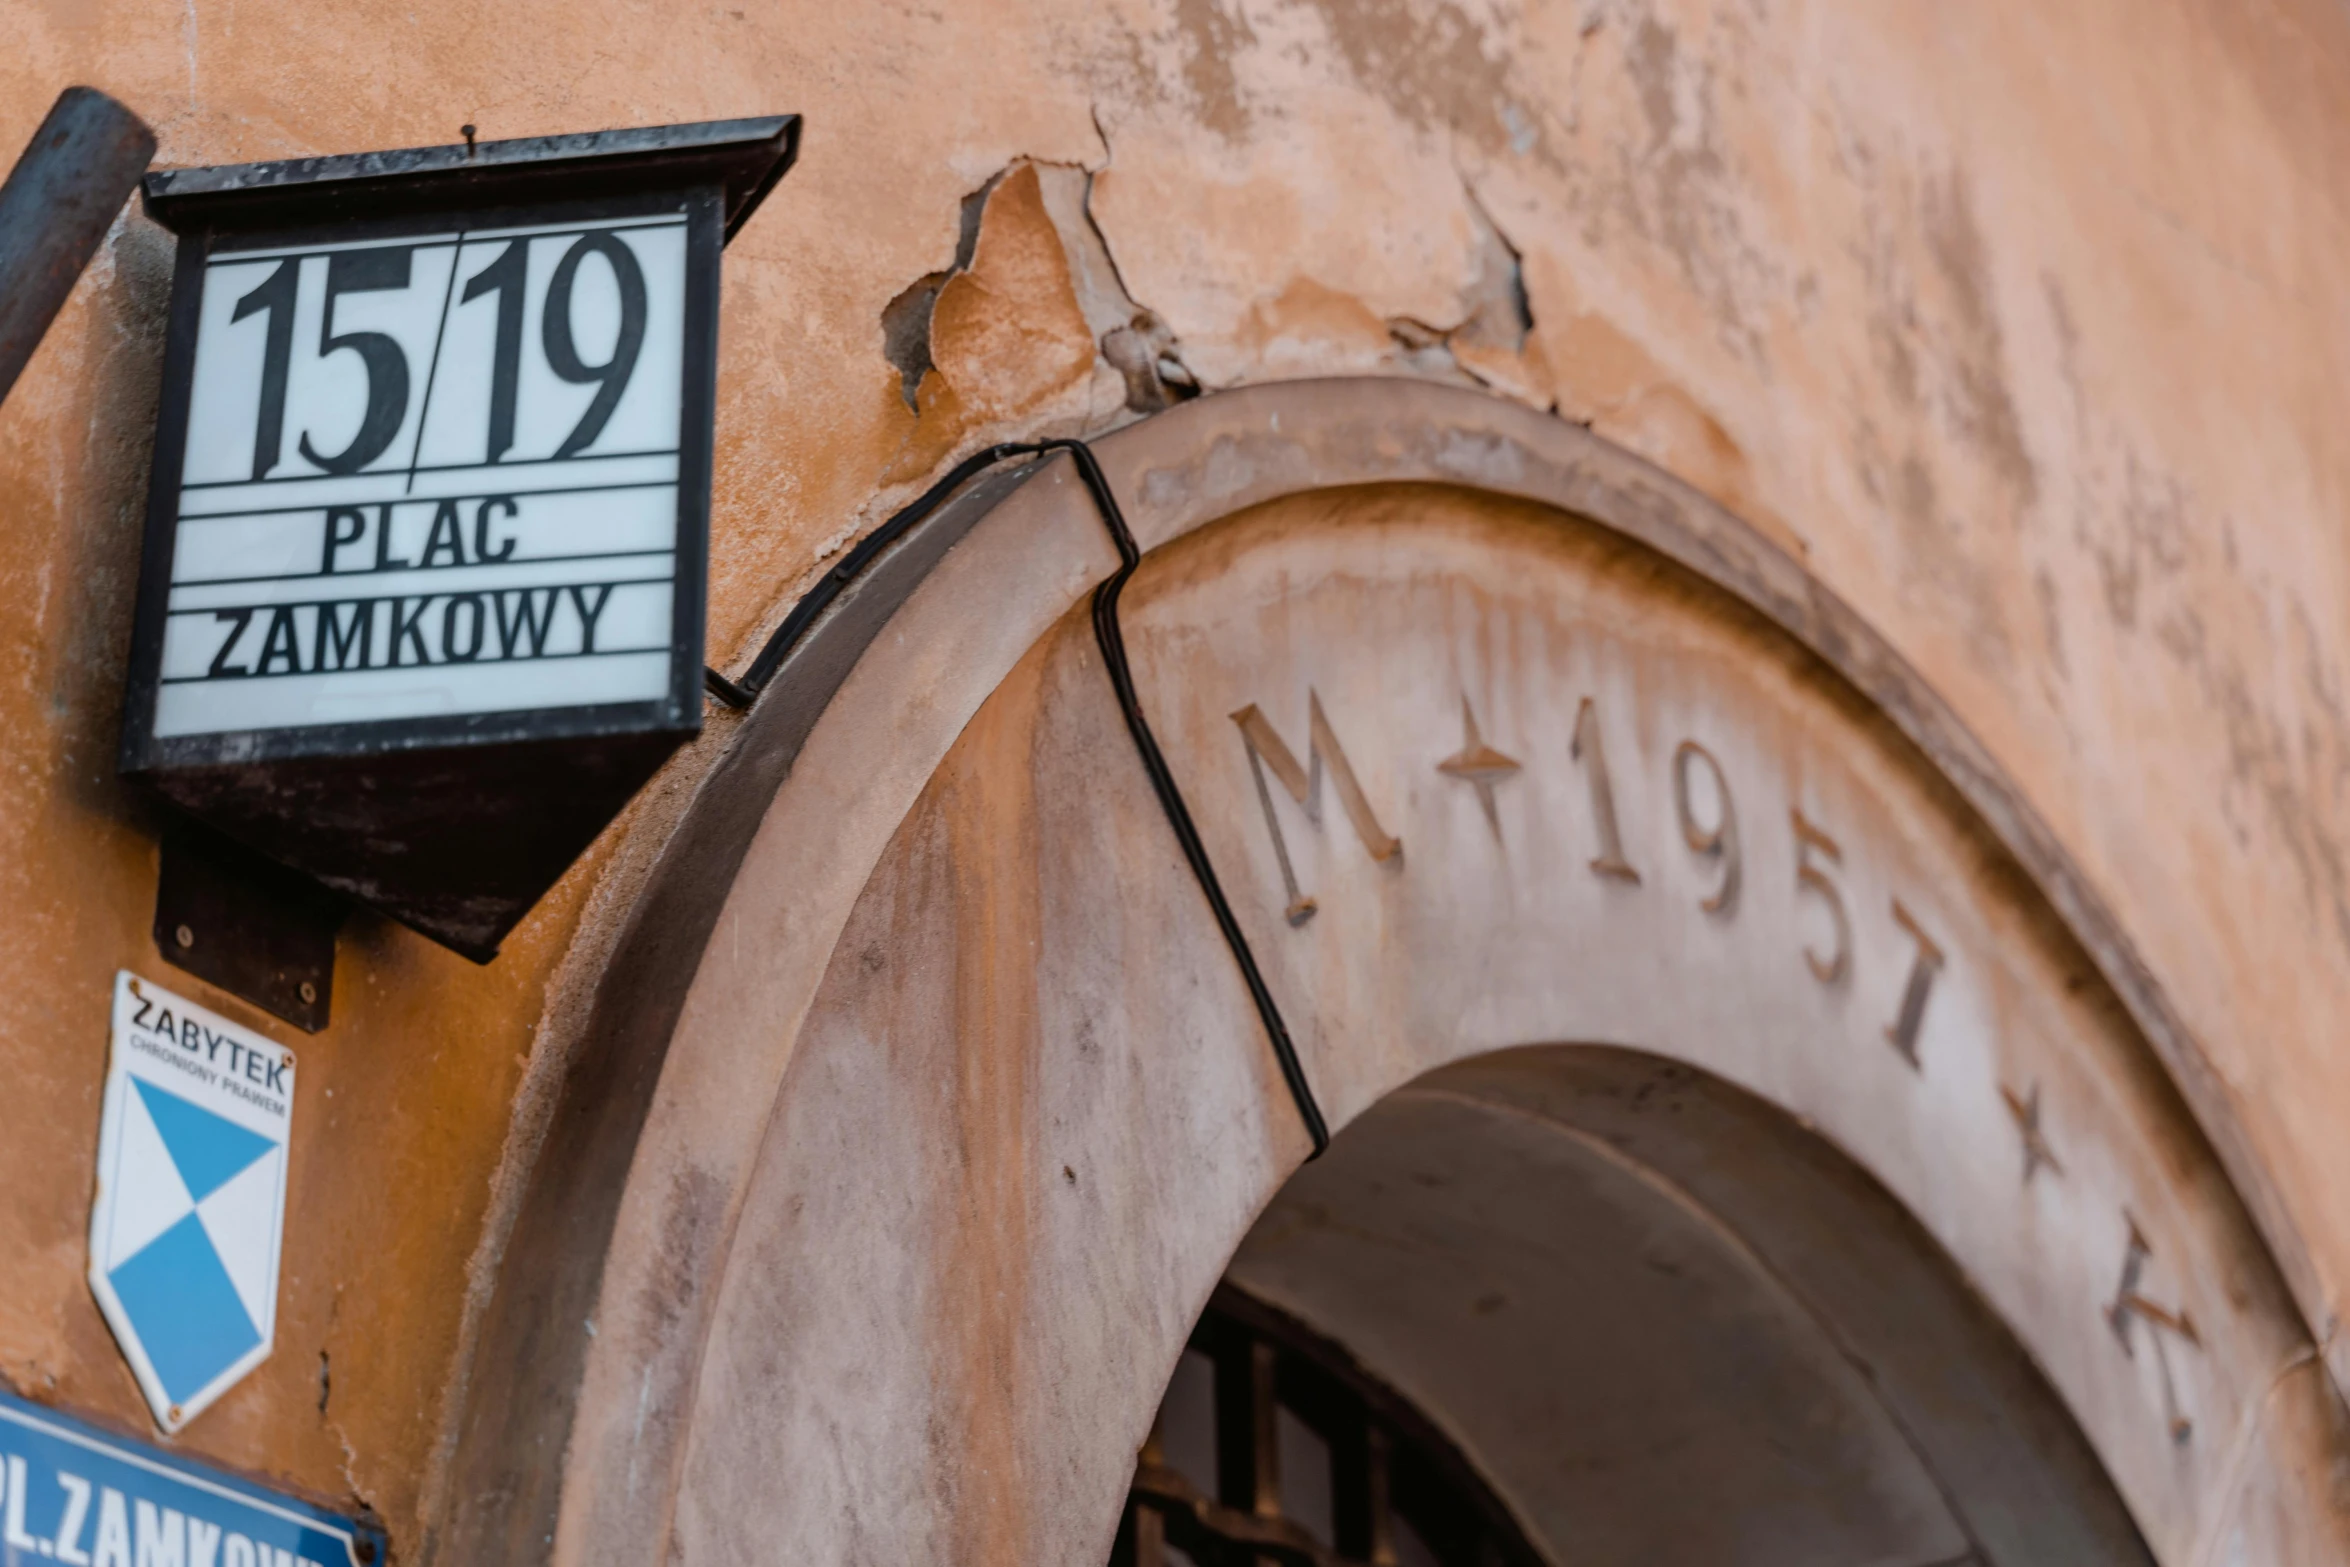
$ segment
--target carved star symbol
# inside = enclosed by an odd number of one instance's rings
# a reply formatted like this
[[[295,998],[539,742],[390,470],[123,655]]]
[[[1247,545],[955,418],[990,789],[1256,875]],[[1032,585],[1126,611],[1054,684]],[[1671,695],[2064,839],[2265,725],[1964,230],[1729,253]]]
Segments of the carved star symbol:
[[[1441,773],[1468,781],[1477,792],[1482,810],[1498,840],[1500,831],[1494,791],[1497,785],[1520,770],[1520,763],[1485,742],[1480,733],[1473,710],[1465,694],[1462,701],[1464,744],[1460,752],[1436,764]]]
[[[2022,1136],[2025,1157],[2023,1182],[2028,1186],[2040,1167],[2045,1166],[2061,1177],[2064,1169],[2041,1129],[2040,1087],[2035,1081],[2027,1095],[2020,1096],[2003,1084],[2000,1089],[2001,1095]]]

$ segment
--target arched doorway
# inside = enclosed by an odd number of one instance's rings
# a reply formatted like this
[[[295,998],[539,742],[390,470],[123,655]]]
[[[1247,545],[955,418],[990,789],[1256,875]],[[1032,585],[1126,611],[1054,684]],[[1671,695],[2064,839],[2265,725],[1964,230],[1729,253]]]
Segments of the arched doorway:
[[[1150,556],[1126,597],[1137,684],[1333,1124],[1373,1126],[1420,1103],[1430,1073],[1481,1071],[1545,1040],[1602,1041],[1701,1075],[1836,1148],[1947,1275],[1913,1302],[1979,1299],[1984,1337],[1948,1361],[1963,1388],[2015,1388],[2004,1470],[1958,1437],[1851,1446],[1896,1539],[2025,1561],[1939,1486],[2015,1487],[2101,1542],[2138,1532],[2157,1562],[2340,1560],[2332,1397],[2294,1304],[2299,1255],[2149,981],[1989,763],[1857,620],[1734,521],[1582,432],[1481,398],[1393,384],[1328,384],[1207,399],[1102,444]],[[1308,1150],[1258,1022],[1127,744],[1080,602],[1109,564],[1097,523],[1065,469],[983,491],[904,545],[802,650],[705,791],[644,898],[565,1085],[477,1350],[445,1538],[477,1559],[1081,1563],[1103,1560],[1159,1396],[1218,1277]],[[1787,1233],[1828,1226],[1832,1202],[1794,1200]],[[1889,1393],[1828,1420],[1897,1422]],[[1873,1320],[1844,1301],[1816,1321]]]
[[[1379,1102],[1284,1186],[1241,1244],[1204,1329],[1195,1329],[1138,1470],[1135,1510],[1165,1517],[1158,1557],[1146,1523],[1122,1562],[1141,1567],[1395,1562],[1400,1567],[1486,1562],[1788,1564],[2145,1563],[2145,1548],[2060,1400],[1930,1237],[1854,1163],[1762,1101],[1684,1064],[1612,1048],[1531,1046],[1442,1068]],[[1365,1427],[1406,1428],[1414,1484],[1386,1486],[1332,1379],[1354,1387]],[[1235,1331],[1277,1353],[1253,1378],[1235,1353]],[[1380,1502],[1399,1488],[1398,1527],[1374,1530]],[[1413,1526],[1415,1504],[1441,1521]],[[1295,1555],[1256,1550],[1266,1536]],[[1186,1507],[1203,1490],[1222,1506]],[[1270,1411],[1240,1417],[1252,1395]]]

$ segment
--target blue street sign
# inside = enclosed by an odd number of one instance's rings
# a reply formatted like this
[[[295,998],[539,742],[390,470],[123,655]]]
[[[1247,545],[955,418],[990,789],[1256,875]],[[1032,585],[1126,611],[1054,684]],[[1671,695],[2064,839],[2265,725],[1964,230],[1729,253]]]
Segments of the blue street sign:
[[[370,1567],[384,1559],[382,1535],[376,1529],[0,1393],[0,1567]]]

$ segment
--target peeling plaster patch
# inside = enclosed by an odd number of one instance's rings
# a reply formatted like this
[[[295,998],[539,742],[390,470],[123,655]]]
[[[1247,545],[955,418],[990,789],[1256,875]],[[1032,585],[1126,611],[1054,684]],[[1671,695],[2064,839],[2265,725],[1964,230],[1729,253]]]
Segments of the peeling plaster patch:
[[[2310,749],[2331,754],[2331,768],[2322,754],[2300,755],[2289,721],[2261,700],[2258,686],[2235,656],[2216,647],[2199,612],[2183,606],[2164,616],[2154,627],[2155,641],[2190,675],[2203,698],[2220,719],[2229,779],[2221,804],[2236,843],[2249,849],[2252,837],[2248,808],[2266,819],[2272,834],[2299,870],[2304,898],[2311,907],[2330,906],[2338,938],[2350,949],[2350,862],[2319,806],[2327,773],[2338,786],[2345,761],[2339,725]]]
[[[1066,166],[1040,166],[1040,178],[1046,209],[1061,237],[1077,298],[1106,364],[1122,378],[1125,409],[1140,414],[1154,413],[1199,393],[1199,381],[1182,359],[1172,330],[1157,313],[1138,303],[1128,290],[1092,208],[1093,172]]]
[[[1238,335],[1251,361],[1269,378],[1331,370],[1366,371],[1377,369],[1389,356],[1392,341],[1387,324],[1356,296],[1333,288],[1310,276],[1292,276],[1277,294],[1253,301]]]
[[[1021,161],[995,176],[963,202],[958,250],[952,267],[920,278],[888,303],[882,314],[884,353],[898,372],[907,409],[958,437],[970,426],[1020,416],[1040,398],[1080,377],[1098,349],[1102,372],[1120,388],[1107,406],[1152,413],[1201,390],[1163,320],[1130,296],[1091,209],[1092,172],[1075,166]]]
[[[948,269],[925,275],[890,301],[883,312],[884,354],[901,373],[903,399],[909,411],[918,411],[918,391],[923,375],[934,368],[930,348],[931,319],[938,293],[950,277],[969,268],[977,243],[981,215],[988,195],[1003,176],[999,173],[962,200],[955,259]]]
[[[2173,476],[2155,470],[2133,450],[2124,450],[2121,495],[2111,509],[2084,507],[2081,540],[2095,562],[2109,618],[2119,632],[2144,634],[2181,671],[2218,725],[2225,774],[2218,804],[2233,843],[2248,850],[2259,820],[2297,868],[2306,907],[2331,914],[2338,939],[2350,950],[2350,862],[2329,811],[2350,772],[2350,725],[2345,725],[2338,682],[2318,653],[2305,606],[2289,588],[2267,592],[2234,576],[2250,602],[2225,607],[2208,589],[2213,574],[2198,542],[2225,531],[2199,516],[2192,493]],[[2293,719],[2296,704],[2282,674],[2264,679],[2233,650],[2237,641],[2211,633],[2213,616],[2275,628],[2288,624],[2302,628],[2308,653],[2298,674],[2305,711],[2323,715],[2320,722]]]
[[[2052,574],[2044,566],[2035,572],[2033,581],[2036,600],[2041,613],[2043,636],[2049,653],[2051,666],[2059,679],[2069,681],[2071,674],[2064,640],[2060,590]]]
[[[1717,415],[1689,389],[1689,379],[1663,363],[1631,325],[1642,319],[1637,308],[1610,299],[1604,306],[1585,296],[1582,279],[1555,252],[1537,251],[1527,258],[1520,275],[1527,292],[1528,339],[1522,361],[1552,389],[1555,412],[1626,446],[1733,511],[1798,560],[1809,556],[1809,540],[1769,504],[1746,452]],[[1603,270],[1592,273],[1596,285],[1608,275]]]
[[[884,308],[882,318],[884,355],[901,374],[901,397],[909,411],[919,411],[918,392],[922,377],[934,368],[929,345],[930,321],[938,290],[951,273],[929,273],[892,299]]]
[[[2123,492],[2114,528],[2091,528],[2084,519],[2076,534],[2096,566],[2108,614],[2116,626],[2126,630],[2138,627],[2142,592],[2149,576],[2170,580],[2186,572],[2190,564],[2185,494],[2177,478],[2152,471],[2133,450],[2125,454]]]
[[[1775,307],[1790,296],[1779,263],[1749,236],[1756,183],[1734,166],[1716,105],[1720,80],[1738,81],[1738,69],[1717,72],[1715,61],[1635,0],[1617,0],[1600,18],[1614,25],[1587,27],[1575,82],[1588,85],[1600,124],[1635,119],[1624,135],[1583,147],[1576,167],[1574,200],[1583,213],[1582,238],[1595,253],[1615,250],[1609,231],[1616,224],[1665,251],[1710,316],[1718,342],[1753,369],[1768,374],[1764,327]],[[1715,51],[1735,57],[1752,52],[1753,39],[1736,36],[1737,17],[1724,14],[1709,25],[1727,38],[1708,38]]]
[[[919,278],[882,312],[883,345],[915,421],[882,477],[885,489],[928,475],[953,455],[985,439],[1100,430],[1130,414],[1155,412],[1202,390],[1163,317],[1132,297],[1092,209],[1093,174],[1082,167],[1022,160],[1002,171],[964,202],[962,241],[952,268]],[[861,522],[822,548],[826,554],[861,530]]]
[[[1101,338],[1103,358],[1120,373],[1126,384],[1126,408],[1134,413],[1151,414],[1198,395],[1202,388],[1177,353],[1172,332],[1160,318],[1146,309],[1138,309],[1128,324],[1115,328]]]
[[[1092,336],[1076,296],[1061,238],[1047,211],[1036,166],[1022,162],[981,192],[977,227],[969,261],[935,286],[925,337],[930,366],[918,378],[916,408],[925,424],[936,418],[967,426],[1020,417],[1088,374],[1095,354]]]
[[[2350,789],[2350,706],[2297,583],[2253,579],[2235,542],[2235,519],[2209,512],[2191,484],[2104,416],[2088,394],[2082,372],[2083,340],[2070,299],[2054,277],[2042,277],[2042,292],[2058,348],[2057,369],[2069,396],[2072,543],[2086,563],[2104,624],[2124,645],[2141,637],[2170,664],[2203,715],[2192,739],[2182,726],[2181,741],[2198,765],[2212,769],[2219,828],[2237,855],[2254,850],[2262,828],[2294,869],[2306,910],[2330,922],[2343,949],[2350,952],[2350,858],[2338,828],[2346,789]],[[2142,667],[2135,683],[2156,688],[2135,696],[2122,722],[2171,697]],[[2269,648],[2269,667],[2248,666],[2238,648]],[[2289,628],[2297,658],[2289,658],[2281,645]],[[2062,666],[2063,645],[2052,642],[2052,655]]]
[[[1475,254],[1477,270],[1465,294],[1466,313],[1454,333],[1456,344],[1494,353],[1518,354],[1525,349],[1534,325],[1524,277],[1522,254],[1494,222],[1472,187],[1465,187],[1468,208],[1477,237]]]
[[[1450,325],[1431,324],[1411,317],[1390,318],[1388,328],[1404,366],[1421,375],[1458,380],[1501,392],[1545,410],[1556,410],[1557,395],[1537,337],[1520,253],[1487,212],[1471,184],[1463,180],[1467,209],[1475,235],[1474,271],[1462,293],[1461,312]]]
[[[1484,8],[1435,0],[1307,0],[1324,18],[1328,41],[1357,82],[1425,132],[1446,129],[1462,134],[1487,153],[1523,156],[1548,149],[1538,101],[1518,94],[1510,79],[1511,43],[1491,21],[1471,14]]]
[[[1470,381],[1452,351],[1447,331],[1409,317],[1395,317],[1387,322],[1389,334],[1396,345],[1402,364],[1417,373],[1428,377]]]
[[[1089,327],[1098,337],[1130,323],[1139,307],[1132,298],[1091,210],[1094,171],[1070,165],[1036,164],[1039,187],[1045,210],[1059,234],[1077,301]]]
[[[2006,491],[2013,511],[2028,509],[2039,499],[2039,478],[2008,381],[2006,334],[1998,310],[1991,257],[1964,175],[1954,167],[1913,178],[1903,166],[1884,171],[1873,157],[1854,152],[1853,174],[1867,201],[1867,234],[1855,250],[1871,300],[1865,323],[1871,358],[1881,389],[1898,407],[1930,413],[1953,441],[1977,456]],[[2067,318],[2058,316],[2060,346]]]
[[[2038,496],[2038,479],[2006,381],[2004,337],[1996,308],[1988,253],[1967,184],[1955,169],[1925,184],[1922,219],[1929,250],[1947,284],[1959,328],[1954,363],[1955,419],[1960,435],[1980,450],[2014,491],[2020,504],[2028,507]]]
[[[2032,625],[2020,607],[2030,593],[2055,674],[2064,675],[2054,584],[2044,557],[2035,569],[2031,546],[2047,536],[2031,524],[2043,490],[2010,382],[2006,326],[1999,310],[1995,263],[1966,171],[1931,155],[1874,149],[1847,137],[1839,142],[1839,161],[1860,199],[1861,225],[1848,250],[1867,300],[1860,317],[1867,358],[1845,394],[1851,417],[1850,460],[1863,490],[1891,521],[1895,574],[1907,599],[1941,607],[1979,665],[2010,679],[2017,668],[2016,637]],[[2060,371],[2080,401],[2070,368],[2069,321],[2058,298],[2052,308]]]
[[[1896,571],[1905,592],[1941,605],[1965,640],[1969,652],[1988,670],[2010,675],[2015,665],[2014,640],[1998,569],[1981,546],[1969,544],[1960,504],[1944,496],[1944,485],[1927,454],[1914,444],[1897,452],[1888,450],[1876,425],[1864,414],[1857,421],[1853,453],[1863,490],[1892,523],[1897,550]]]
[[[1234,57],[1241,49],[1256,44],[1256,34],[1246,18],[1215,0],[1175,0],[1175,26],[1185,50],[1183,77],[1203,124],[1226,139],[1238,139],[1250,130],[1252,119],[1234,67]]]

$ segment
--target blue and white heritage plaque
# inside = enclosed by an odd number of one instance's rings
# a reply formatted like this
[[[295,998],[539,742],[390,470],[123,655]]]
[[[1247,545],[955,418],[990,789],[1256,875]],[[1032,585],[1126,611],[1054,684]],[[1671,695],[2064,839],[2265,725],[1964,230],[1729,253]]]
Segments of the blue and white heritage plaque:
[[[125,971],[117,976],[90,1245],[90,1283],[162,1429],[175,1432],[269,1355],[273,1341],[285,1201],[295,1060],[291,1050]]]
[[[384,1555],[379,1531],[0,1393],[0,1567],[310,1567],[368,1567]]]

